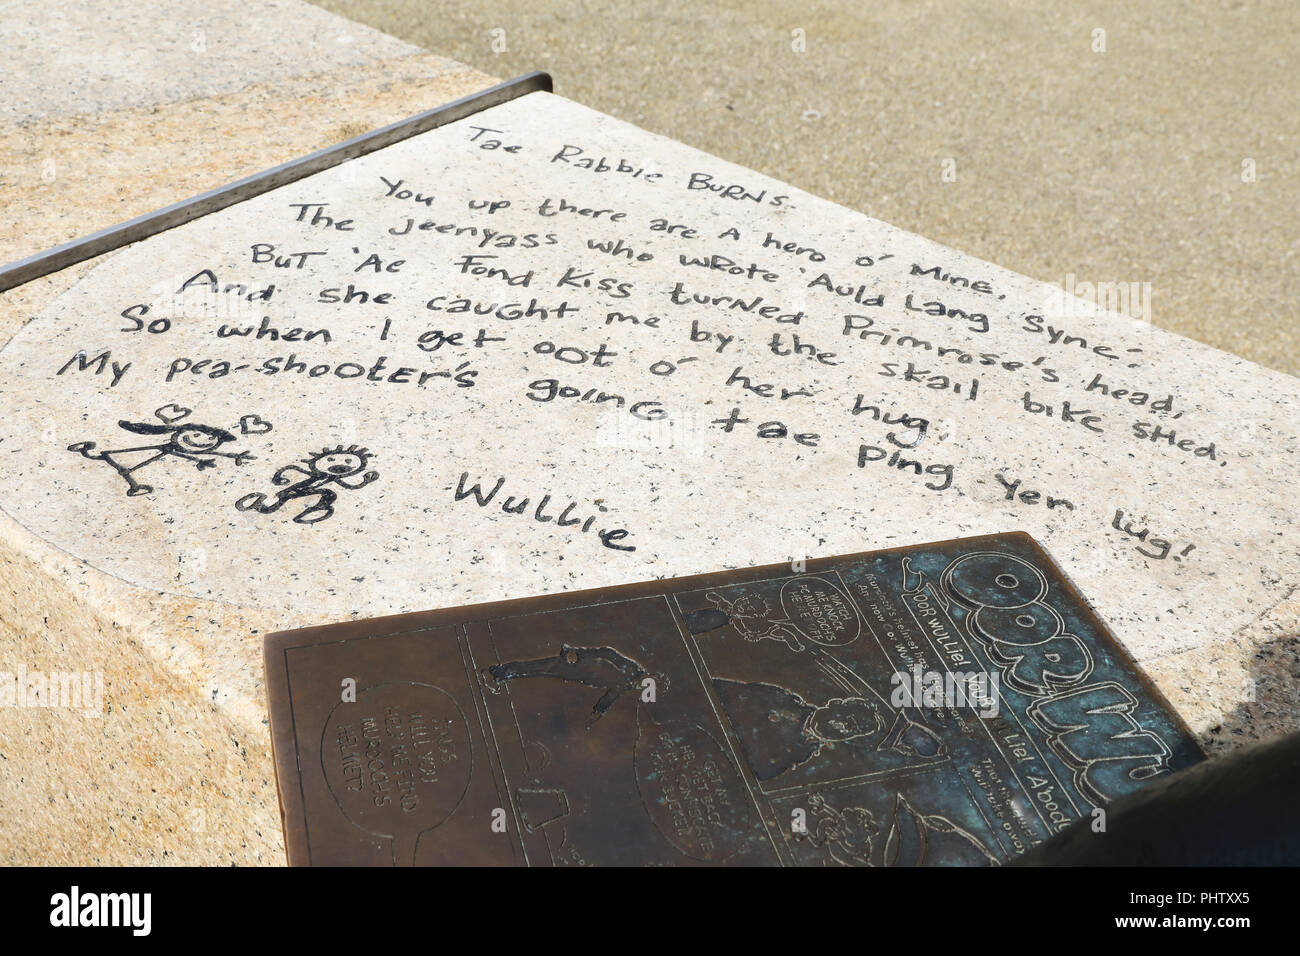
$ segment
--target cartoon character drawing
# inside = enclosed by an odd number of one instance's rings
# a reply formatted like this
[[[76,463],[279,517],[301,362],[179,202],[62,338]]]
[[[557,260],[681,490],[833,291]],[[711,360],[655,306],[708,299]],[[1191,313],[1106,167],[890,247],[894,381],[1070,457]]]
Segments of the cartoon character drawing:
[[[956,865],[1000,865],[1000,861],[979,838],[942,815],[919,812],[900,792],[895,794],[892,819],[882,846],[874,845],[881,831],[872,813],[865,808],[852,806],[839,809],[831,805],[823,794],[814,792],[808,796],[813,820],[807,833],[795,833],[796,839],[806,839],[814,846],[825,850],[828,864],[847,866],[875,866],[877,858],[883,866],[920,866],[937,863]]]
[[[816,758],[828,746],[851,747],[860,752],[864,766],[871,763],[871,754],[892,752],[914,760],[934,760],[946,758],[946,746],[934,732],[878,699],[878,695],[832,698],[821,704],[810,702],[792,690],[763,682],[744,682],[715,676],[711,682],[738,737],[743,755],[759,781],[772,780]]]
[[[795,832],[795,839],[806,839],[814,846],[825,849],[829,861],[842,866],[873,866],[872,855],[874,840],[880,830],[871,811],[861,807],[846,807],[842,811],[830,805],[822,794],[814,792],[808,796],[813,822],[807,832]]]
[[[652,675],[637,662],[612,647],[577,647],[562,643],[560,653],[552,657],[531,660],[513,661],[492,665],[483,671],[482,675],[486,689],[495,694],[509,681],[527,678],[550,678],[600,689],[604,692],[595,703],[586,725],[588,730],[608,711],[623,693],[640,691],[646,678],[653,678],[659,686],[667,688],[667,675]]]
[[[120,420],[118,426],[135,434],[167,437],[158,443],[95,451],[96,443],[92,441],[78,442],[68,446],[68,450],[78,453],[90,460],[104,461],[115,469],[128,483],[127,496],[136,496],[154,492],[154,486],[137,481],[136,475],[144,468],[164,459],[175,459],[193,462],[199,471],[216,466],[216,457],[230,457],[238,466],[255,459],[249,452],[230,452],[217,450],[222,446],[235,441],[236,435],[215,426],[178,422],[189,414],[189,410],[179,410],[184,414],[168,417],[161,408],[156,414],[163,419],[164,425]]]
[[[244,495],[235,503],[238,510],[270,514],[290,503],[313,498],[317,499],[293,518],[296,523],[311,524],[326,520],[333,515],[338,493],[331,485],[356,491],[378,479],[378,472],[367,469],[371,458],[370,450],[353,445],[346,448],[340,445],[333,448],[325,448],[302,459],[303,465],[289,464],[277,470],[271,480],[277,486],[287,485],[269,500],[266,494],[255,492]],[[297,472],[305,477],[290,484],[289,472]]]
[[[723,611],[745,641],[756,642],[767,639],[783,642],[794,652],[803,651],[805,646],[795,628],[787,621],[770,622],[765,619],[772,607],[761,595],[753,593],[742,593],[731,601],[719,592],[711,591],[705,594],[707,600]]]

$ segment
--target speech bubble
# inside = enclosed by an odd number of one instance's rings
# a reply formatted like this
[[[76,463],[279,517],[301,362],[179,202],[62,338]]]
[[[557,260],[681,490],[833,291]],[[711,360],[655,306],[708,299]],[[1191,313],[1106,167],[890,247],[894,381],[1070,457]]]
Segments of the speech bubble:
[[[341,702],[333,708],[322,732],[321,764],[329,789],[344,816],[358,829],[393,841],[394,865],[414,865],[416,846],[421,834],[442,824],[452,815],[466,794],[472,772],[472,749],[466,717],[452,695],[434,685],[412,682],[390,682],[358,690],[356,702]]]
[[[697,861],[722,862],[746,847],[755,829],[745,784],[717,741],[705,729],[689,721],[669,720],[661,723],[643,713],[638,723],[638,735],[634,751],[634,767],[639,792],[649,818],[665,839],[684,855]]]
[[[820,578],[809,576],[801,576],[785,582],[781,589],[780,602],[790,624],[811,641],[824,646],[844,646],[856,640],[861,634],[861,622],[854,604],[836,587]]]

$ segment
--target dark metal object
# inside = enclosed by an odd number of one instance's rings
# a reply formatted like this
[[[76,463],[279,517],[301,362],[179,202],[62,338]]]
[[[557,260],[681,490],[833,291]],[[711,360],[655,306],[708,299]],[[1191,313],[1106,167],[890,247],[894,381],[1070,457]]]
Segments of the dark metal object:
[[[289,859],[292,864],[584,864],[985,865],[1006,862],[1103,804],[1203,758],[1192,737],[1048,557],[1028,535],[1016,533],[765,567],[311,628],[270,635],[265,645],[272,732]],[[959,674],[990,674],[985,692],[953,698]],[[914,698],[903,695],[899,672],[923,685]]]
[[[546,72],[532,72],[436,108],[152,212],[0,267],[0,292],[133,243],[398,142],[532,92],[552,90],[552,78]]]
[[[1300,733],[1252,746],[1161,779],[1107,807],[1103,830],[1094,820],[1085,819],[1015,862],[1028,866],[1300,866],[1300,830],[1295,809],[1300,798]]]

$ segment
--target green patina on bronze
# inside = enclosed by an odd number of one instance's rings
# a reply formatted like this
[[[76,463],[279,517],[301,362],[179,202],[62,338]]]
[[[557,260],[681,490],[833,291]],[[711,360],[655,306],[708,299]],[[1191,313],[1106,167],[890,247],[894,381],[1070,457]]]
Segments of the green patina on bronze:
[[[742,865],[994,865],[1006,863],[1110,802],[1203,758],[1191,735],[1048,556],[1026,534],[1014,533],[282,632],[266,638],[267,685],[288,854],[291,864]]]

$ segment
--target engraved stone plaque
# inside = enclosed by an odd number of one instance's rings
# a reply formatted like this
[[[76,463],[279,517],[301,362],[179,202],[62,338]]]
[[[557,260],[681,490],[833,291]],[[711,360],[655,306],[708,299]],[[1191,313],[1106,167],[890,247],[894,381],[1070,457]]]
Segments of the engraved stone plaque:
[[[1191,736],[1044,551],[1027,534],[1015,533],[289,631],[269,636],[264,644],[275,756],[290,863],[306,865],[999,865],[1150,779],[1198,762],[1202,755]]]
[[[1294,515],[1297,382],[1230,358],[648,133],[548,93],[534,92],[208,215],[112,254],[17,333],[0,352],[0,399],[7,413],[0,462],[0,509],[54,546],[131,585],[225,605],[359,617],[700,572],[793,557],[1023,528],[1050,545],[1085,586],[1110,588],[1109,622],[1144,661],[1225,638],[1286,596],[1300,579],[1300,554],[1278,531]]]
[[[80,859],[84,818],[132,820],[130,840],[103,843],[100,860],[279,861],[258,655],[267,632],[595,588],[1020,529],[1034,536],[1097,604],[1094,610],[1205,740],[1254,737],[1288,721],[1284,687],[1258,671],[1269,647],[1296,635],[1300,553],[1294,533],[1300,479],[1300,382],[1174,335],[1081,290],[1030,279],[544,91],[522,94],[193,219],[65,272],[38,302],[25,286],[0,301],[0,558],[10,602],[0,651],[10,671],[40,651],[103,673],[111,718],[91,743],[46,712],[15,710],[0,729],[0,802],[8,811],[11,859]],[[688,604],[576,607],[539,619],[438,617],[443,634],[375,636],[377,670],[354,665],[355,642],[289,652],[279,666],[296,702],[303,772],[320,774],[290,818],[361,840],[377,861],[487,858],[733,862],[827,858],[828,832],[875,828],[872,862],[908,858],[892,821],[944,817],[998,857],[1037,837],[1042,814],[1079,815],[1101,797],[1113,762],[1010,779],[1019,739],[984,740],[1013,754],[989,767],[938,749],[917,720],[898,722],[834,662],[879,680],[911,660],[869,611],[946,620],[815,572],[724,583]],[[1063,692],[1077,671],[1111,666],[1099,626],[945,597],[933,614],[957,615],[970,633],[1011,634],[988,645],[1006,696],[1038,669],[1039,686]],[[1122,729],[1105,740],[1141,751],[1146,737],[1122,735],[1131,684],[1097,677],[1097,688],[1020,715],[1072,754],[1069,705]],[[961,766],[984,822],[916,789]],[[691,823],[665,780],[686,752],[710,825]],[[856,747],[825,737],[889,718],[876,762],[853,771]],[[376,804],[357,754],[420,771]],[[898,807],[828,785],[854,775],[893,774]],[[936,594],[961,593],[986,570],[977,562],[926,569]],[[346,852],[294,830],[294,860]],[[621,789],[610,805],[583,803],[583,781]],[[237,740],[240,760],[185,766]],[[550,735],[575,729],[592,769]],[[561,679],[572,666],[604,676],[598,687]],[[1035,605],[1032,580],[1015,574],[1014,598]],[[879,575],[883,594],[905,585],[897,567]],[[84,812],[72,817],[48,797],[67,792]],[[354,703],[334,692],[345,677],[356,679]],[[796,809],[807,817],[807,836],[787,830]],[[482,843],[500,808],[508,830]],[[658,704],[639,700],[645,679],[656,681]]]

